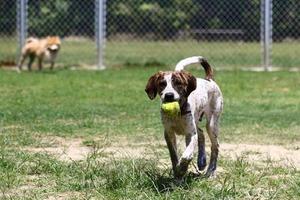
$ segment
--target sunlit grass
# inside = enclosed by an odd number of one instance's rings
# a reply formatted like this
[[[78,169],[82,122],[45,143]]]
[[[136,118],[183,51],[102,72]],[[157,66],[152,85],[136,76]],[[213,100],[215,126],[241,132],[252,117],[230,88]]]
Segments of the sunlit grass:
[[[41,72],[23,72],[19,74],[13,71],[0,70],[0,198],[21,199],[41,199],[62,197],[66,199],[240,199],[298,199],[300,188],[299,169],[277,165],[270,160],[264,160],[259,163],[249,162],[241,156],[234,160],[227,158],[220,152],[218,175],[213,179],[207,179],[189,174],[181,184],[173,179],[170,170],[170,164],[163,165],[159,159],[168,158],[166,146],[156,145],[152,157],[145,156],[140,159],[126,158],[120,159],[114,158],[112,154],[106,154],[102,152],[105,146],[100,138],[105,138],[109,141],[113,138],[121,144],[126,137],[129,142],[149,142],[149,138],[155,138],[163,142],[162,126],[160,121],[159,100],[150,101],[144,91],[149,76],[159,70],[169,69],[165,67],[136,67],[132,66],[102,71],[72,71],[64,69],[56,69],[51,72],[47,69]],[[224,97],[224,110],[221,121],[220,139],[221,143],[278,144],[288,147],[297,145],[300,140],[300,111],[299,107],[300,91],[297,86],[300,85],[299,72],[246,72],[238,71],[216,71],[216,80],[222,89]],[[53,145],[49,138],[58,136],[66,141],[75,137],[83,139],[82,145],[89,146],[92,150],[88,157],[79,161],[62,161],[48,154],[31,152],[23,149],[38,147],[46,148]],[[192,73],[199,77],[203,76],[203,70],[192,69]],[[159,153],[158,149],[165,153]]]
[[[100,72],[84,71],[74,71],[60,70],[52,72],[48,71],[18,74],[14,72],[0,71],[0,102],[0,116],[2,127],[10,126],[14,128],[1,130],[8,136],[13,133],[34,132],[38,134],[50,134],[66,136],[92,134],[90,135],[107,134],[120,135],[151,134],[160,135],[162,131],[159,114],[159,100],[150,101],[144,91],[145,86],[149,76],[162,68],[138,68],[137,67],[119,70],[108,70]],[[216,74],[216,79],[223,91],[225,107],[221,123],[221,137],[233,142],[243,140],[254,141],[263,143],[272,137],[272,141],[283,142],[291,142],[299,138],[298,134],[300,125],[298,120],[300,116],[299,101],[300,94],[298,88],[300,81],[298,73],[282,72],[263,73],[234,71],[221,71]],[[193,70],[193,74],[202,77],[203,71]],[[69,121],[73,123],[63,123]]]

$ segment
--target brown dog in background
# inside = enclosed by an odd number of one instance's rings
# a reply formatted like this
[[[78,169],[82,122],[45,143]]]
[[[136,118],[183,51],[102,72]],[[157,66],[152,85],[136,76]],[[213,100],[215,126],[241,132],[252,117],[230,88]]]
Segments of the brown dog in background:
[[[46,60],[50,61],[50,67],[51,71],[53,69],[55,60],[60,49],[61,43],[60,38],[57,36],[49,36],[47,37],[42,39],[34,38],[32,37],[27,39],[25,44],[22,50],[20,60],[18,66],[18,70],[20,71],[22,70],[22,66],[27,57],[29,57],[28,68],[29,71],[31,71],[31,66],[37,56],[38,59],[38,66],[39,70],[41,70],[43,66],[42,65],[43,61]]]

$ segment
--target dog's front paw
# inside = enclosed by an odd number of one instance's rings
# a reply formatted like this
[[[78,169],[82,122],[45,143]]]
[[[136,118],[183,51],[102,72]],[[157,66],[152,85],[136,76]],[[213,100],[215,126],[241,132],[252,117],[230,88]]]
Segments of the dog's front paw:
[[[210,170],[208,169],[205,174],[204,176],[207,178],[215,178],[216,176],[216,170]]]
[[[214,161],[210,162],[210,163],[205,174],[206,177],[214,177],[215,175],[216,170],[217,166],[217,165],[216,161]]]
[[[205,178],[207,178],[211,179],[212,177],[212,179],[217,177],[216,172],[217,171],[207,171],[204,175]]]
[[[188,166],[191,161],[191,159],[189,159],[181,158],[179,163],[176,167],[174,171],[174,174],[176,178],[182,178],[184,176],[188,169]]]

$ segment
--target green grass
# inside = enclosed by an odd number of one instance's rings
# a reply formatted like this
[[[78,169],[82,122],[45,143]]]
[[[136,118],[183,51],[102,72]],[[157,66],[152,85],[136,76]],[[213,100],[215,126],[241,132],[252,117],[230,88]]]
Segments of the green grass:
[[[125,65],[130,66],[173,66],[181,59],[193,55],[202,55],[209,59],[213,66],[220,68],[229,68],[254,67],[261,66],[261,47],[259,42],[207,42],[190,40],[184,41],[152,41],[130,40],[119,40],[110,40],[106,42],[104,58],[105,58],[105,65],[113,68],[120,67]],[[97,61],[96,44],[91,38],[65,38],[62,43],[62,48],[58,60],[58,66],[77,66],[96,65]],[[299,55],[300,51],[299,44],[299,40],[290,42],[274,43],[272,53],[273,66],[287,68],[300,66],[300,60]],[[0,40],[0,61],[14,61],[16,57],[17,47],[17,42],[15,38],[2,38]]]
[[[217,66],[223,68],[233,68],[242,66],[247,67],[260,66],[260,47],[258,43],[246,43],[224,42],[203,42],[189,41],[167,42],[145,42],[141,41],[117,42],[112,41],[107,43],[106,61],[108,66],[112,66],[120,64],[133,65],[139,66],[142,65],[146,66],[150,65],[163,65],[174,66],[180,59],[194,55],[205,55],[205,57],[212,61],[213,66]]]
[[[144,91],[145,85],[149,76],[159,70],[158,68],[129,68],[120,70],[109,70],[101,72],[79,71],[69,71],[63,70],[51,72],[35,73],[26,73],[18,74],[14,72],[1,71],[0,80],[1,105],[0,110],[1,123],[3,128],[2,132],[9,136],[14,133],[23,134],[29,132],[65,136],[73,136],[105,134],[122,135],[136,135],[137,131],[141,134],[160,134],[162,130],[159,115],[159,100],[149,101]],[[283,72],[264,73],[235,71],[231,72],[223,71],[217,73],[217,81],[222,89],[225,99],[225,108],[222,120],[222,137],[227,141],[249,140],[253,142],[260,142],[263,138],[266,142],[270,136],[279,143],[284,142],[291,142],[297,139],[300,123],[299,100],[300,92],[297,87],[300,83],[299,73]],[[201,71],[192,72],[201,76]]]
[[[15,61],[17,52],[18,45],[17,40],[17,38],[11,37],[2,37],[4,36],[0,37],[0,66],[6,64],[14,64],[13,62]]]
[[[80,196],[76,198],[73,194],[67,197],[71,199],[87,199],[91,198],[102,199],[140,199],[144,198],[149,199],[245,199],[249,198],[268,199],[296,199],[299,197],[300,181],[300,173],[295,169],[291,169],[275,166],[269,162],[263,167],[256,166],[246,161],[241,157],[234,161],[220,159],[219,165],[227,172],[219,173],[218,178],[212,179],[208,179],[201,177],[197,177],[192,174],[187,175],[182,183],[177,182],[171,178],[168,168],[158,168],[158,161],[154,159],[149,160],[145,159],[137,160],[128,159],[120,160],[112,160],[109,162],[101,162],[97,161],[102,155],[95,153],[90,155],[86,160],[79,162],[66,163],[55,160],[44,154],[36,154],[32,155],[21,152],[15,152],[1,151],[0,174],[3,181],[0,184],[2,191],[6,190],[2,188],[12,188],[16,185],[37,185],[33,191],[29,192],[27,191],[19,192],[19,198],[33,199],[43,199],[47,197],[68,192],[71,194],[81,192]],[[29,175],[36,175],[35,179],[27,180]],[[8,194],[4,196],[17,198]]]
[[[266,159],[263,164],[251,163],[241,157],[235,161],[221,156],[219,165],[221,170],[217,178],[213,179],[196,178],[191,175],[187,176],[182,184],[175,183],[170,174],[170,165],[159,167],[159,162],[156,158],[134,159],[114,159],[102,153],[103,144],[97,144],[95,151],[82,161],[64,162],[43,153],[30,153],[22,149],[29,147],[44,147],[52,146],[43,140],[49,136],[60,136],[67,139],[80,137],[85,141],[83,145],[93,146],[98,137],[127,138],[131,141],[142,142],[154,137],[163,142],[162,129],[159,113],[159,100],[150,101],[143,90],[149,76],[162,68],[151,67],[130,67],[100,71],[79,71],[59,70],[16,74],[12,71],[0,70],[0,193],[0,198],[27,199],[41,199],[62,194],[69,193],[68,198],[125,199],[245,199],[298,199],[300,189],[299,169],[281,166]],[[225,109],[222,117],[220,138],[221,143],[278,144],[288,147],[300,141],[300,111],[299,106],[300,92],[298,88],[300,84],[299,74],[284,71],[267,73],[246,72],[238,71],[217,71],[216,80],[222,89],[225,101]],[[202,76],[203,71],[192,70],[194,75]],[[161,150],[167,154],[167,149],[162,145]],[[103,157],[108,157],[107,161],[103,162]],[[19,191],[16,196],[11,191]],[[25,186],[30,189],[19,189]],[[158,153],[157,158],[163,157]]]
[[[62,47],[62,49],[60,53],[58,61],[59,65],[68,66],[73,66],[92,65],[96,65],[97,61],[97,58],[96,43],[90,39],[86,38],[79,38],[77,39],[63,40]]]

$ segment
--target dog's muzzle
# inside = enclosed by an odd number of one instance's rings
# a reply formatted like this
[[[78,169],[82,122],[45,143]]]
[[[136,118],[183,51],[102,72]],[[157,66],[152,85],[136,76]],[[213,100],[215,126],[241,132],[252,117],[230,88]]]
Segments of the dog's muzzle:
[[[53,53],[58,51],[59,49],[58,45],[53,45],[47,48],[50,52],[54,52]]]
[[[164,97],[164,102],[171,102],[175,101],[174,97],[174,93],[170,92],[169,92],[165,94]]]

